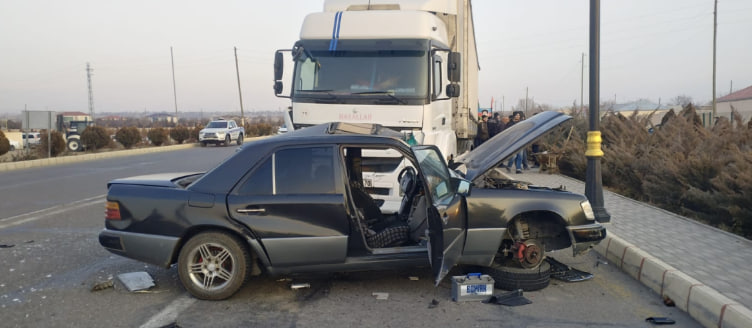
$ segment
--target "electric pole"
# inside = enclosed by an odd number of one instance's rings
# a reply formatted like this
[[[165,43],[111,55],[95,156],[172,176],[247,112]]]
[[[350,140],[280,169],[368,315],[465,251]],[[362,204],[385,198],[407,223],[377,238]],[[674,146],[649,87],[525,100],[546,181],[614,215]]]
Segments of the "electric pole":
[[[585,55],[583,51],[581,59],[581,94],[580,101],[581,99],[580,106],[580,113],[584,113],[584,101],[583,103],[584,95],[584,57]]]
[[[88,98],[89,110],[89,114],[92,120],[94,119],[94,111],[93,96],[91,80],[91,77],[93,69],[91,69],[89,64],[87,61],[86,67],[88,86]]]
[[[712,112],[711,125],[715,122],[716,114],[716,49],[717,27],[717,5],[718,1],[716,0],[714,2],[714,13],[713,46],[713,73],[712,80],[713,78],[712,85]]]
[[[234,47],[235,61],[236,67],[236,71],[238,86],[239,96],[241,115],[241,123],[244,127],[245,125],[244,114],[243,103],[239,73],[239,69],[237,55],[237,49],[238,48]]]
[[[529,89],[530,88],[526,87],[526,91],[525,106],[525,116],[527,116],[528,112],[528,96],[529,92],[528,94]]]
[[[170,49],[171,55],[172,72],[173,86],[174,100],[175,112],[176,117],[177,119],[178,111],[176,96],[176,87],[175,78],[174,61],[173,52],[173,48],[171,45]]]

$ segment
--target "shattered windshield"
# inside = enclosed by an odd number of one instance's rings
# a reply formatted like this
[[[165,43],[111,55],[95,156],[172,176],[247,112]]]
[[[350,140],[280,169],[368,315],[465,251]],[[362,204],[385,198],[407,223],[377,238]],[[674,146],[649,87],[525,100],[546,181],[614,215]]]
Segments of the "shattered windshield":
[[[399,104],[414,104],[417,100],[421,105],[428,97],[429,66],[428,53],[428,43],[424,40],[339,40],[336,50],[330,50],[330,40],[309,40],[298,45],[303,48],[296,56],[293,97],[297,101],[316,100],[334,100],[350,103],[359,103],[364,99],[378,99]]]

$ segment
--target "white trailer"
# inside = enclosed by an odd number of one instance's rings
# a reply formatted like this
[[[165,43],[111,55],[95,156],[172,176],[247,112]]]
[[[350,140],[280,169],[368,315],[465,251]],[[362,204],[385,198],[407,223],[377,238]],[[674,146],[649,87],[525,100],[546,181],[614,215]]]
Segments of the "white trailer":
[[[477,90],[479,65],[476,50],[471,0],[327,0],[324,4],[324,11],[310,14],[303,21],[299,39],[290,50],[279,50],[275,56],[275,93],[281,97],[289,97],[292,101],[289,130],[327,122],[375,123],[403,132],[406,141],[437,145],[445,156],[453,157],[469,149],[476,134],[478,97]],[[403,167],[398,156],[372,154],[374,171],[364,175],[366,187],[376,196],[387,200],[398,201],[395,174]],[[294,63],[290,84],[286,88],[283,80],[284,52],[289,52]]]

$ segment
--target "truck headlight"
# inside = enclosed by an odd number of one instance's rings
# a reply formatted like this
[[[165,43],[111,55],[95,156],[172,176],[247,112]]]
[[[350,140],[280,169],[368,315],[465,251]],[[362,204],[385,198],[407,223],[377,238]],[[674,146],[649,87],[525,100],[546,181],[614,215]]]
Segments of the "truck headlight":
[[[580,203],[580,204],[583,211],[587,219],[594,220],[595,220],[595,216],[591,205],[588,200],[586,200]]]

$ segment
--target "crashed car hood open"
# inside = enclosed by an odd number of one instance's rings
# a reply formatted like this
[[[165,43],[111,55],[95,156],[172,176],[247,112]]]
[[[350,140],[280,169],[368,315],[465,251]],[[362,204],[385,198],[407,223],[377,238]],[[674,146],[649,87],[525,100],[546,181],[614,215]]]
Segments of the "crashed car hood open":
[[[571,119],[571,116],[562,113],[550,111],[546,111],[537,114],[516,124],[493,137],[471,151],[458,156],[454,161],[465,165],[465,178],[471,181],[493,168],[498,166],[504,160],[522,149],[544,134],[567,120]]]

